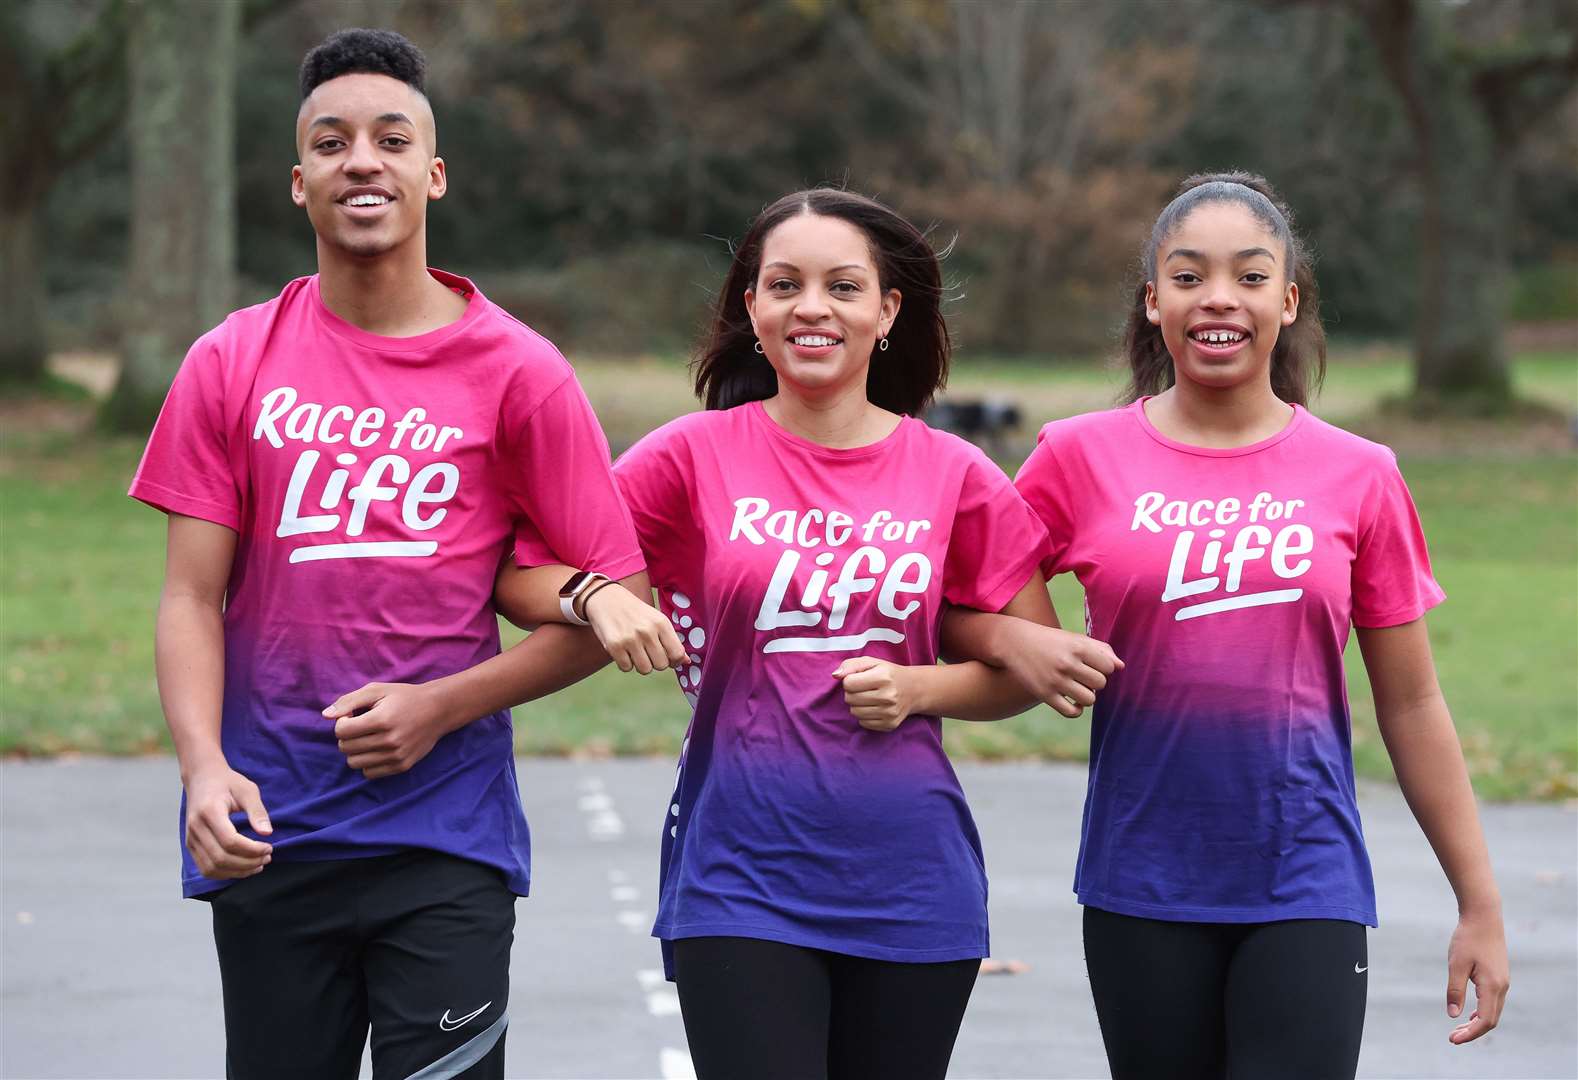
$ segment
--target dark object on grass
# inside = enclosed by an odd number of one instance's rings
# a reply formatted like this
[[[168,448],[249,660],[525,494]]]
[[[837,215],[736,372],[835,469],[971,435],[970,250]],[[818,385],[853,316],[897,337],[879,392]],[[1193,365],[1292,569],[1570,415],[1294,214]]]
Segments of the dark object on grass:
[[[951,398],[934,404],[924,413],[924,418],[931,426],[957,434],[982,446],[995,455],[1002,456],[1005,435],[1018,429],[1022,421],[1022,412],[1015,402],[1005,399],[988,399],[968,400]]]

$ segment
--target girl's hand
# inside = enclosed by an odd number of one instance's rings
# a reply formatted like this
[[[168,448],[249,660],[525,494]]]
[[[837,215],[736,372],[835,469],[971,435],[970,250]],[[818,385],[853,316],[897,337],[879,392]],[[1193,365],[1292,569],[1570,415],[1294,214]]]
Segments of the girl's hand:
[[[1483,914],[1463,914],[1452,937],[1448,953],[1447,1013],[1454,1018],[1460,1016],[1466,1003],[1466,984],[1471,981],[1475,989],[1476,1008],[1467,1021],[1455,1028],[1449,1036],[1450,1042],[1460,1045],[1473,1041],[1498,1025],[1510,983],[1509,965],[1503,923],[1499,910]]]
[[[886,732],[896,729],[915,708],[917,697],[914,669],[867,657],[858,657],[844,660],[832,675],[842,682],[846,701],[852,714],[864,729]]]
[[[599,641],[620,670],[626,672],[634,670],[644,675],[685,664],[688,656],[670,620],[621,585],[615,583],[602,586],[584,601],[583,611]]]
[[[1066,717],[1078,718],[1107,684],[1108,677],[1125,666],[1106,643],[1086,636],[1022,620],[1015,620],[1002,659],[1009,672],[1031,693]]]

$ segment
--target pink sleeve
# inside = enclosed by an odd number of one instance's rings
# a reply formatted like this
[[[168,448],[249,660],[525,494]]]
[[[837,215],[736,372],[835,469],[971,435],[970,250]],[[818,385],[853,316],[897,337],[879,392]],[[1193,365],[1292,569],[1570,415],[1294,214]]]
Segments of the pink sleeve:
[[[1417,511],[1394,459],[1389,457],[1361,510],[1356,555],[1352,571],[1353,621],[1356,626],[1373,628],[1393,626],[1413,621],[1446,598],[1433,576],[1428,552]]]
[[[615,464],[615,474],[627,504],[655,584],[677,585],[694,561],[689,554],[697,521],[687,483],[693,472],[682,441],[671,429],[659,428],[625,452]]]
[[[1042,522],[1048,534],[1048,546],[1041,564],[1043,575],[1048,578],[1069,569],[1066,563],[1073,531],[1073,516],[1069,498],[1070,492],[1063,471],[1056,458],[1047,430],[1043,429],[1038,438],[1037,445],[1020,469],[1014,482],[1019,493]]]
[[[516,558],[523,565],[557,562],[583,569],[596,570],[617,580],[642,570],[644,565],[631,523],[612,476],[609,447],[590,405],[574,376],[568,376],[523,419],[507,415],[502,466],[511,472],[506,485],[514,493],[517,524]]]
[[[232,466],[221,352],[213,332],[199,339],[188,352],[169,391],[128,492],[131,496],[163,511],[207,520],[240,532],[242,499],[239,481]]]
[[[1047,538],[1046,529],[1003,472],[984,455],[974,454],[967,468],[951,531],[943,577],[943,597],[950,603],[992,612],[1000,611],[1024,586],[1046,554]]]

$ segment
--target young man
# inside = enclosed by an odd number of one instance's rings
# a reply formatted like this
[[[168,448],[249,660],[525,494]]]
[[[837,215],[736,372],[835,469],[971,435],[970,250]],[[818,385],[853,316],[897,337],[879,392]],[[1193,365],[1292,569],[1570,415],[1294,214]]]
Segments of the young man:
[[[370,1024],[376,1076],[502,1076],[514,897],[529,888],[529,843],[514,772],[509,705],[566,687],[607,660],[589,631],[548,626],[501,656],[491,596],[496,570],[517,526],[544,538],[562,563],[597,570],[649,596],[638,543],[611,478],[607,443],[569,367],[553,346],[486,300],[469,280],[426,268],[425,209],[447,189],[419,50],[395,33],[352,29],[333,35],[304,58],[291,193],[315,229],[319,274],[292,282],[273,301],[237,312],[194,344],[171,390],[129,493],[169,514],[167,569],[157,625],[158,682],[183,775],[184,894],[210,900],[223,984],[230,1077],[355,1077]]]

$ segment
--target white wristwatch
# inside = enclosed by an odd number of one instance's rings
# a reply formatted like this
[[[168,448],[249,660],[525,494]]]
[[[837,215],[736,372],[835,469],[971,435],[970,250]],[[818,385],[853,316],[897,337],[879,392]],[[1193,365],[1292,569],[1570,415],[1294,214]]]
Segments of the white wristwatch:
[[[576,625],[586,626],[591,624],[589,620],[575,611],[575,604],[577,600],[597,585],[611,581],[606,575],[592,571],[580,571],[567,580],[558,593],[561,613],[567,621]]]

